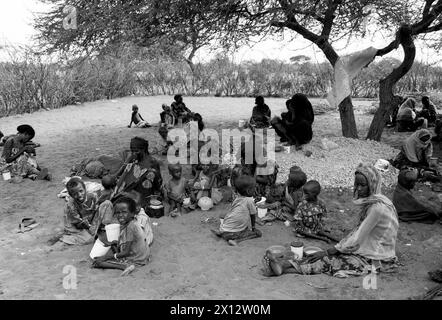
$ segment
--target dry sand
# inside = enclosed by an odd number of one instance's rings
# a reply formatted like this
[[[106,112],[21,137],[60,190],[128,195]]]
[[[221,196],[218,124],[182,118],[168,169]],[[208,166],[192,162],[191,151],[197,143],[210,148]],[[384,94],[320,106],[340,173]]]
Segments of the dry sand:
[[[128,147],[130,138],[136,135],[157,141],[159,137],[155,129],[128,129],[132,104],[138,104],[142,115],[148,122],[158,122],[162,102],[170,103],[173,97],[131,97],[110,101],[99,101],[78,106],[69,106],[61,109],[9,117],[0,119],[0,129],[5,133],[14,133],[18,124],[29,123],[36,129],[37,135],[34,140],[43,146],[37,150],[41,166],[50,168],[55,178],[52,182],[35,182],[27,180],[15,185],[0,180],[0,299],[400,299],[422,293],[434,285],[427,277],[427,271],[441,266],[441,225],[401,224],[397,248],[398,256],[404,265],[396,274],[381,274],[377,280],[378,290],[364,290],[362,278],[337,279],[324,275],[307,276],[285,275],[278,278],[262,277],[260,261],[265,249],[271,245],[288,243],[293,240],[290,230],[281,223],[259,228],[263,231],[263,238],[242,243],[237,247],[231,247],[211,235],[210,229],[218,226],[217,218],[224,207],[204,213],[197,211],[176,219],[165,217],[158,219],[154,231],[155,238],[152,248],[152,262],[125,278],[118,278],[119,271],[90,269],[88,257],[91,246],[71,247],[61,250],[47,248],[46,243],[56,228],[61,228],[64,201],[55,196],[63,187],[61,182],[75,162],[84,157],[105,154],[114,154]],[[208,126],[224,127],[234,126],[239,118],[249,118],[254,99],[240,98],[185,98],[186,104],[193,110],[202,114]],[[350,202],[351,194],[347,191],[341,196],[331,189],[323,194],[330,211],[330,222],[336,235],[340,235],[353,226],[355,219]],[[314,130],[317,135],[340,136],[339,114],[335,112],[316,117]],[[63,267],[70,264],[77,269],[78,287],[74,290],[64,290],[63,285]],[[355,102],[358,107],[357,119],[360,132],[366,132],[371,117],[362,113],[372,102]],[[21,217],[34,217],[41,226],[24,234],[15,233]],[[285,99],[269,99],[265,100],[275,114],[285,109]],[[392,138],[387,134],[384,140],[397,145],[404,134]],[[326,247],[328,245],[313,241],[303,241],[308,244]]]

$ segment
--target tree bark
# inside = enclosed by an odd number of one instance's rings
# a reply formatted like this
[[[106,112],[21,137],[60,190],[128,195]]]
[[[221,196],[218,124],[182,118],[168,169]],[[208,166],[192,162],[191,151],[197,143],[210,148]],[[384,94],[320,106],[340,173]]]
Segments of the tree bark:
[[[412,36],[412,28],[408,25],[402,25],[397,32],[397,37],[401,46],[403,47],[404,53],[404,58],[401,64],[396,68],[385,78],[380,80],[379,94],[380,102],[379,108],[376,112],[372,121],[367,135],[367,139],[379,141],[381,140],[382,133],[390,115],[399,102],[399,97],[394,95],[393,90],[396,84],[412,67],[416,54],[416,50]]]
[[[338,106],[340,114],[341,123],[343,136],[349,138],[353,138],[357,139],[358,136],[354,112],[351,96],[347,96]]]

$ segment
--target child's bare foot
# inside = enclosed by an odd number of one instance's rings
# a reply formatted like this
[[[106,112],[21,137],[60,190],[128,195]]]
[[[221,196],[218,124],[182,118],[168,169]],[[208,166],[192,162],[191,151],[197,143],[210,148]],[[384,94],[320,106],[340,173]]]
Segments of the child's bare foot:
[[[121,277],[129,275],[129,274],[135,270],[135,266],[133,265],[131,265],[125,269],[120,275]]]
[[[228,244],[231,246],[238,246],[238,243],[234,240],[228,240]]]

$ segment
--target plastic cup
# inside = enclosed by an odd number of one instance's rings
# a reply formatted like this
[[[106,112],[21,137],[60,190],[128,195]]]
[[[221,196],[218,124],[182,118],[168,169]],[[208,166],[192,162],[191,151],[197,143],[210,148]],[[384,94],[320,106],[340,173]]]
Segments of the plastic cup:
[[[245,120],[242,120],[242,119],[238,121],[238,126],[239,128],[243,128],[245,125]]]
[[[98,239],[97,239],[90,253],[90,257],[93,259],[97,257],[105,256],[110,249],[110,247],[105,247],[103,243],[103,242]]]
[[[105,226],[106,235],[109,242],[116,241],[118,241],[120,232],[120,224],[109,224]]]
[[[284,146],[284,153],[289,154],[291,153],[291,147],[289,146]]]
[[[264,218],[266,216],[268,208],[267,210],[267,208],[263,209],[261,208],[257,208],[257,213],[259,218]]]
[[[11,178],[11,173],[8,171],[6,171],[2,173],[3,179],[6,181],[10,180],[12,177]]]
[[[295,241],[291,243],[291,250],[294,254],[294,259],[297,260],[301,260],[303,257],[303,248],[304,246],[302,242],[295,242]]]

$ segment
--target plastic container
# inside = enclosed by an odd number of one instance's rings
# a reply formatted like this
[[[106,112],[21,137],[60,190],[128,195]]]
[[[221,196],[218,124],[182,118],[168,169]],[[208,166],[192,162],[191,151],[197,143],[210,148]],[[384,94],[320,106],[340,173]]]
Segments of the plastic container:
[[[242,120],[242,119],[238,121],[238,126],[239,128],[243,128],[245,125],[245,120]]]
[[[295,257],[293,258],[296,260],[301,260],[303,257],[303,248],[304,246],[302,242],[298,242],[294,241],[295,242],[291,242],[290,247],[291,251],[293,252]]]
[[[264,218],[267,213],[268,209],[267,208],[263,209],[258,207],[258,205],[263,204],[266,202],[266,198],[264,197],[262,197],[260,201],[256,203],[257,207],[257,213],[259,218]]]
[[[289,146],[284,146],[284,153],[289,154],[291,153],[291,147]]]
[[[6,181],[11,180],[12,176],[11,178],[11,173],[9,171],[5,171],[2,173],[3,179],[4,180]]]
[[[105,256],[110,249],[110,245],[109,247],[105,247],[103,243],[103,242],[98,239],[97,239],[90,253],[90,257],[93,259],[97,257]]]
[[[116,241],[118,241],[120,232],[120,224],[109,224],[105,226],[106,235],[109,242]]]

